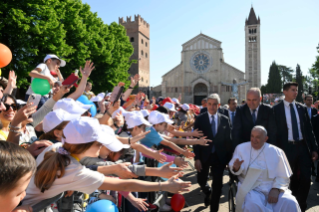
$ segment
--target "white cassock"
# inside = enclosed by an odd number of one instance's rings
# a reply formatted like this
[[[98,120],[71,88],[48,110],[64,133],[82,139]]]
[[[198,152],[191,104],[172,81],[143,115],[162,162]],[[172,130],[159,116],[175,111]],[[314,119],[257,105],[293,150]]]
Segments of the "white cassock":
[[[239,182],[238,183],[238,191],[236,195],[236,212],[289,212],[299,212],[301,210],[296,199],[288,188],[292,172],[288,161],[283,151],[279,148],[267,143],[265,143],[263,147],[256,151],[251,145],[251,142],[246,142],[237,146],[233,155],[233,157],[229,164],[229,168],[233,174],[238,175]],[[272,188],[277,188],[285,191],[279,193],[278,203],[268,203],[268,194]],[[233,164],[237,158],[244,161],[241,165],[240,169],[236,172],[232,172]]]

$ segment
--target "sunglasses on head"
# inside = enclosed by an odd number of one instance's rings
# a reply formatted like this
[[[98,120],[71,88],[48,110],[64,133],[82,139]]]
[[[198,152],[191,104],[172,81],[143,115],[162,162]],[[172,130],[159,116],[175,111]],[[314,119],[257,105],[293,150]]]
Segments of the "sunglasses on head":
[[[5,111],[8,111],[10,108],[11,106],[12,110],[16,111],[17,109],[17,105],[15,104],[10,105],[5,103],[4,102],[5,109],[6,107]]]

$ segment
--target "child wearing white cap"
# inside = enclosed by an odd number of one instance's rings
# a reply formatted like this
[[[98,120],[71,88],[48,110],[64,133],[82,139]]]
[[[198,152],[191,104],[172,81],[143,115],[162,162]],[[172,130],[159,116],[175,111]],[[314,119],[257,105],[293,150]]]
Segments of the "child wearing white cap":
[[[150,128],[151,132],[145,136],[145,138],[141,140],[141,143],[149,147],[153,146],[154,145],[158,146],[160,144],[164,145],[169,147],[180,154],[182,154],[187,157],[193,157],[195,153],[192,153],[187,150],[182,149],[175,144],[182,145],[199,145],[208,146],[207,142],[211,142],[212,141],[205,138],[207,137],[204,137],[200,139],[188,139],[172,138],[168,138],[170,137],[164,135],[160,135],[159,133],[163,133],[167,128],[168,124],[172,124],[174,122],[169,119],[168,114],[164,114],[157,111],[152,111],[149,116],[149,122],[154,126]]]
[[[51,87],[55,86],[54,85],[54,82],[59,81],[63,81],[63,78],[61,73],[59,69],[60,67],[64,67],[66,64],[66,62],[55,55],[53,54],[48,54],[44,59],[43,63],[41,63],[33,70],[29,73],[29,75],[32,79],[33,80],[35,78],[39,78],[44,79],[48,81]],[[48,94],[43,96],[42,97],[39,104],[39,108],[48,100],[49,96]],[[25,101],[27,101],[29,96],[30,95],[34,93],[30,84],[29,88],[26,93]]]
[[[30,183],[26,191],[26,196],[21,205],[29,205],[33,206],[43,200],[54,197],[70,188],[85,193],[93,193],[96,189],[103,190],[108,190],[139,191],[144,192],[161,190],[176,193],[180,191],[186,191],[191,182],[183,182],[174,180],[181,175],[176,175],[165,182],[160,183],[154,182],[148,182],[136,180],[123,180],[111,178],[105,178],[104,174],[89,170],[81,165],[78,161],[85,157],[98,157],[102,145],[109,146],[116,138],[106,133],[102,130],[98,120],[86,117],[83,117],[69,122],[63,131],[64,137],[63,144],[58,143],[46,148],[38,157],[36,161],[38,166],[36,174],[32,178]]]

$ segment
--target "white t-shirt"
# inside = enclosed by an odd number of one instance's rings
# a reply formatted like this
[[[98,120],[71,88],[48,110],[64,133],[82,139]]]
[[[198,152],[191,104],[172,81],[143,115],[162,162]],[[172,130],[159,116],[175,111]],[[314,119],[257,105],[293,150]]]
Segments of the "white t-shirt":
[[[93,171],[80,164],[77,160],[70,156],[70,164],[66,167],[64,176],[61,178],[56,178],[52,186],[42,194],[39,188],[37,188],[34,182],[34,175],[31,179],[26,191],[26,195],[22,202],[22,205],[30,205],[32,206],[42,201],[53,197],[65,191],[69,190],[78,191],[89,194],[92,193],[101,186],[104,181],[105,176],[97,171]],[[48,147],[38,156],[36,161],[38,166],[43,160],[44,154],[54,148],[62,147],[62,143],[59,142]]]
[[[41,70],[40,74],[47,76],[49,76],[54,82],[58,80],[57,79],[51,75],[50,71],[48,67],[45,63],[40,63],[42,64],[39,64],[36,68],[42,69]],[[30,85],[26,93],[27,94],[29,95],[34,93],[31,87],[31,85]],[[43,95],[46,97],[49,97],[48,93],[47,95]],[[31,81],[31,83],[33,79],[34,79],[32,76]]]

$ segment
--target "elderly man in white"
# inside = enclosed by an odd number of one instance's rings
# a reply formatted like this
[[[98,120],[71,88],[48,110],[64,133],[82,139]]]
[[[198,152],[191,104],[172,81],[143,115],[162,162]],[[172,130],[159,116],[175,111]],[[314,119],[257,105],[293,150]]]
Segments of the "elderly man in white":
[[[261,126],[256,126],[252,129],[251,136],[251,141],[243,143],[237,146],[233,155],[233,157],[229,164],[230,171],[234,174],[238,176],[239,181],[238,186],[238,191],[236,195],[236,212],[286,212],[297,212],[301,211],[296,199],[288,188],[292,171],[284,153],[281,149],[266,142],[268,138],[266,129]]]

